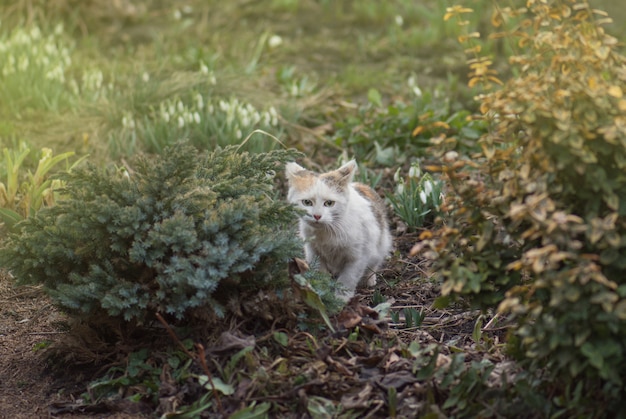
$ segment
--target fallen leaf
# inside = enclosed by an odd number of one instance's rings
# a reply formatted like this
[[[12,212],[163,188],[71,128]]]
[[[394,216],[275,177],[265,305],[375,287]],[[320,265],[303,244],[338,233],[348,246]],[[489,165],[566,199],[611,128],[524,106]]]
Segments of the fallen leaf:
[[[368,408],[372,402],[371,398],[373,387],[368,381],[361,390],[354,394],[346,394],[342,396],[341,400],[341,404],[346,410],[353,409],[359,409]]]
[[[219,345],[214,347],[210,348],[210,352],[214,353],[218,353],[225,352],[233,350],[240,350],[247,347],[254,347],[256,343],[254,336],[249,336],[242,338],[235,335],[227,331],[220,334]]]

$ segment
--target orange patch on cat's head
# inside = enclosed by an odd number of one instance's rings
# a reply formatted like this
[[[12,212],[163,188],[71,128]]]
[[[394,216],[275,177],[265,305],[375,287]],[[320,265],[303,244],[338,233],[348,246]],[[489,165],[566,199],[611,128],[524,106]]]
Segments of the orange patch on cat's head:
[[[299,191],[307,190],[313,187],[317,179],[317,175],[313,172],[307,170],[295,163],[291,162],[286,165],[286,169],[285,173],[290,186],[295,189]]]
[[[339,190],[344,190],[347,186],[352,180],[356,171],[356,161],[352,160],[342,166],[338,169],[321,175],[321,179],[328,185],[333,188]]]

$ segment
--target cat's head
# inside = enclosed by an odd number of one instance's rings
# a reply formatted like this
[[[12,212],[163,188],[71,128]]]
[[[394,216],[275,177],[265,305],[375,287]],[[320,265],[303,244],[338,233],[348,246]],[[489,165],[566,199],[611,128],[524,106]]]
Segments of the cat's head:
[[[286,164],[286,176],[289,184],[288,201],[304,210],[303,220],[313,226],[329,226],[341,219],[345,212],[349,197],[349,186],[354,176],[357,166],[356,161],[352,160],[335,170],[320,174],[307,170],[294,162]]]

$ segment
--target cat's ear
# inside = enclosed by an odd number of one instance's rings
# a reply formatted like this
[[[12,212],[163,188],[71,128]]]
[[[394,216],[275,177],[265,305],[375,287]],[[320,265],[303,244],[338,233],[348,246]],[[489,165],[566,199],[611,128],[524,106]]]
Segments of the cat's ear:
[[[351,182],[356,172],[357,164],[355,160],[353,159],[344,164],[340,168],[335,171],[339,176],[339,180],[341,184],[346,185]]]
[[[287,179],[291,179],[298,176],[298,172],[305,171],[306,169],[294,162],[290,162],[288,163],[287,163],[285,168],[285,172]]]

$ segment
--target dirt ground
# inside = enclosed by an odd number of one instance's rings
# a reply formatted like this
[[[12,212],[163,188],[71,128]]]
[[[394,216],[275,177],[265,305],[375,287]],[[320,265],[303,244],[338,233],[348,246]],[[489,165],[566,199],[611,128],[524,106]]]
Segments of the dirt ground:
[[[63,317],[52,305],[40,289],[33,287],[14,287],[11,280],[6,273],[0,272],[0,418],[49,418],[48,405],[61,397],[53,387],[53,380],[47,369],[46,362],[41,350],[51,341],[63,333],[61,329]]]
[[[52,342],[62,338],[67,328],[65,316],[56,309],[39,287],[14,287],[12,278],[0,270],[0,419],[70,418],[74,419],[87,418],[93,419],[102,418],[127,419],[144,417],[139,414],[135,415],[108,413],[59,413],[55,406],[67,406],[73,403],[76,394],[80,394],[81,384],[85,379],[80,367],[73,371],[69,371],[66,377],[62,378],[52,372],[47,364],[45,350]]]
[[[102,410],[97,411],[83,409],[79,399],[81,394],[85,392],[87,383],[93,380],[89,368],[82,366],[68,367],[65,374],[59,374],[58,367],[54,370],[47,364],[46,349],[54,342],[63,342],[67,341],[68,319],[57,309],[39,287],[16,287],[12,278],[0,271],[0,419],[63,418],[71,419],[88,418],[126,419],[148,417],[139,413],[131,413],[130,409]],[[410,341],[416,339],[416,332],[429,338],[429,342],[445,341],[454,336],[470,336],[474,322],[474,316],[469,313],[445,313],[433,311],[431,306],[438,293],[435,286],[427,281],[420,284],[418,290],[411,278],[424,277],[425,273],[419,263],[402,256],[407,254],[415,238],[409,237],[404,240],[397,240],[396,245],[400,255],[390,260],[376,289],[393,303],[393,307],[414,307],[426,315],[421,331],[394,329],[399,339]],[[359,297],[361,303],[368,305],[373,298],[374,290],[361,290]]]

